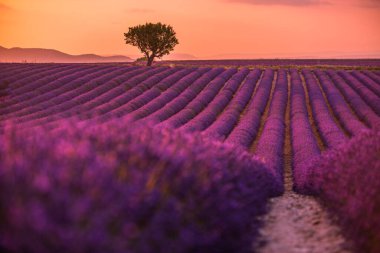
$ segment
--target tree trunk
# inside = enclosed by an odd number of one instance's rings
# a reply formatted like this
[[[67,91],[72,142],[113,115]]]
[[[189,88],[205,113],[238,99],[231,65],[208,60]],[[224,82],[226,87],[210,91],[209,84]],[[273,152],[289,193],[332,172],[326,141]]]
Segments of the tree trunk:
[[[151,66],[153,62],[154,58],[153,54],[152,56],[148,57],[147,64],[147,66]]]

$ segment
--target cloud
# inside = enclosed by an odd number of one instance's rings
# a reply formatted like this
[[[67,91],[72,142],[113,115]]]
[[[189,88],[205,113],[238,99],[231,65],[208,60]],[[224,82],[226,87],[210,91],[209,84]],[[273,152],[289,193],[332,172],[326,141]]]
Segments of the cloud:
[[[255,5],[280,5],[297,6],[301,6],[320,5],[327,5],[331,4],[331,2],[323,0],[227,0],[230,2],[243,3]]]

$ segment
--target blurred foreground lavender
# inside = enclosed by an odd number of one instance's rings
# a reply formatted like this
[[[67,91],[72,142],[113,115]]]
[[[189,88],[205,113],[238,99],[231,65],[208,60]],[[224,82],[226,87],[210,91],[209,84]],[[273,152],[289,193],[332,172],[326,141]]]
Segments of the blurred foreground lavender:
[[[304,192],[315,194],[325,203],[327,207],[335,213],[346,228],[345,232],[357,242],[358,252],[376,253],[380,251],[380,142],[380,129],[375,130],[366,130],[361,133],[348,142],[335,149],[326,152],[320,157],[311,162],[312,166],[308,168],[308,185],[302,190]]]
[[[0,244],[11,252],[93,252],[249,252],[258,224],[254,217],[265,212],[265,201],[278,190],[274,179],[263,164],[244,151],[230,145],[203,139],[195,135],[188,135],[175,131],[155,129],[118,119],[107,124],[76,123],[67,121],[61,122],[61,128],[51,131],[41,128],[21,130],[8,125],[0,137],[0,226]]]

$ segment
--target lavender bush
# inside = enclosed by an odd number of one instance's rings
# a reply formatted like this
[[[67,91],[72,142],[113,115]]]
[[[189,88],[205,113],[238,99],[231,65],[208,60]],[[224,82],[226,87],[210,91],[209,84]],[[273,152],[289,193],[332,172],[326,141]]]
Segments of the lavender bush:
[[[263,164],[244,151],[232,146],[177,132],[136,125],[127,120],[118,119],[107,124],[81,123],[62,121],[59,128],[51,131],[41,128],[20,130],[7,124],[0,138],[0,241],[0,245],[11,252],[142,252],[249,252],[257,225],[254,217],[264,212],[266,201],[279,187]]]
[[[380,251],[380,146],[380,129],[375,130],[365,130],[344,145],[336,149],[326,152],[318,159],[311,162],[311,167],[309,170],[308,180],[309,184],[305,187],[304,191],[308,193],[317,195],[327,206],[331,210],[340,217],[341,222],[348,228],[344,231],[357,242],[358,252],[376,253]]]

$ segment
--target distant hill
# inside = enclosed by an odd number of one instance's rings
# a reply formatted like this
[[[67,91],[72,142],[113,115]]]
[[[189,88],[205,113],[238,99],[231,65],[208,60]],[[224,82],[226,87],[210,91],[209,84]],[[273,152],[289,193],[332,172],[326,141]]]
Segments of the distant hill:
[[[19,48],[17,47],[8,49],[0,46],[0,62],[29,62],[44,63],[48,62],[63,63],[84,63],[107,62],[129,62],[134,61],[129,57],[120,55],[110,56],[101,56],[93,54],[73,55],[68,54],[61,52],[57,50],[50,49],[34,48]]]

